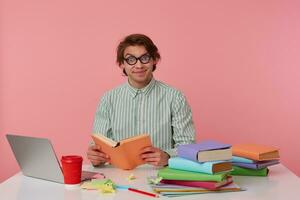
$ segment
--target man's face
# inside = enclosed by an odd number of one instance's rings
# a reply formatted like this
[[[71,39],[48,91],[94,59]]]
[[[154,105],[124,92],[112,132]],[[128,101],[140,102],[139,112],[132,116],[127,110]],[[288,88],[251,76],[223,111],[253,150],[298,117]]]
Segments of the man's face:
[[[144,46],[128,46],[125,50],[123,55],[125,59],[123,65],[122,63],[121,68],[125,69],[126,74],[127,73],[130,83],[135,87],[143,87],[147,85],[151,79],[152,77],[153,65],[157,63],[151,58],[151,57],[146,50]]]

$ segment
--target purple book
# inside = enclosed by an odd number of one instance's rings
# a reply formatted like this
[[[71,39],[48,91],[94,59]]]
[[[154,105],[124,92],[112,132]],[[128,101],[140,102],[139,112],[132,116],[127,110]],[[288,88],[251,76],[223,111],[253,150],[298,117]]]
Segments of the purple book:
[[[250,163],[236,162],[231,163],[236,166],[247,168],[254,169],[262,169],[269,166],[274,165],[279,163],[279,160],[270,160],[266,161],[259,161],[254,163]]]
[[[231,145],[229,144],[220,143],[215,141],[204,141],[199,143],[193,144],[187,144],[178,146],[177,150],[178,156],[184,158],[195,161],[200,162],[212,161],[219,160],[228,160],[232,158]]]

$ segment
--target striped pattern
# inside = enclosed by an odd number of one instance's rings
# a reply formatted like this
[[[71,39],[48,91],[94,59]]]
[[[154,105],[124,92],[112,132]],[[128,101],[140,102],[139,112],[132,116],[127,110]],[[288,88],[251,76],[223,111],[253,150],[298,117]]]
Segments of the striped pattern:
[[[94,124],[93,133],[100,133],[116,141],[120,140],[143,133],[147,133],[150,134],[153,145],[165,151],[172,156],[176,156],[176,148],[178,144],[183,144],[194,143],[195,136],[195,132],[193,124],[191,110],[185,98],[181,92],[161,82],[152,79],[150,83],[143,89],[138,89],[134,88],[127,83],[120,86],[106,93],[101,100],[96,111]]]

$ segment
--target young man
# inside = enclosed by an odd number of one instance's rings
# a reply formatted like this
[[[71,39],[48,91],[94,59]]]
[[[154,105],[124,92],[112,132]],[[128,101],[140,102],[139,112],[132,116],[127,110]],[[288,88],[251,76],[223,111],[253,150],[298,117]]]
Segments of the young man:
[[[161,82],[154,79],[153,72],[156,68],[156,65],[160,59],[160,55],[157,48],[150,38],[141,34],[133,34],[128,36],[118,45],[117,52],[117,63],[127,77],[128,75],[128,82],[104,94],[100,102],[95,115],[94,128],[93,132],[98,133],[117,141],[133,136],[144,133],[149,133],[154,146],[143,149],[140,156],[147,163],[156,166],[166,166],[170,157],[176,155],[176,147],[180,144],[184,144],[193,143],[195,138],[195,132],[193,124],[191,110],[186,100],[181,92]],[[109,157],[101,151],[101,147],[92,145],[88,149],[87,156],[93,165],[97,166],[109,161]]]

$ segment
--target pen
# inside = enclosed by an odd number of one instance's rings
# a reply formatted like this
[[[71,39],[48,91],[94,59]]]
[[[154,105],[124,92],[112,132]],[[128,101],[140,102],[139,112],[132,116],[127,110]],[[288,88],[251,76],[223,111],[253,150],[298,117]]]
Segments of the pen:
[[[116,185],[116,188],[118,189],[129,190],[127,189],[131,187],[130,186],[122,185]]]
[[[132,188],[128,188],[128,190],[134,192],[146,195],[153,197],[158,197],[160,196],[156,194],[143,191]]]

